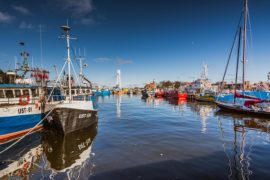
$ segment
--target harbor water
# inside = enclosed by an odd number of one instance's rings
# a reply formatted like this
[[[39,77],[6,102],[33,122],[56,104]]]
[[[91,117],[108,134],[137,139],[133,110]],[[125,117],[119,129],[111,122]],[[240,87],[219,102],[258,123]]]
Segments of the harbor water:
[[[0,156],[0,178],[5,179],[11,178],[48,179],[178,179],[269,179],[270,175],[269,169],[270,159],[268,155],[270,148],[269,120],[260,118],[222,112],[213,104],[182,101],[171,101],[153,98],[143,99],[139,96],[114,96],[97,97],[99,109],[97,124],[66,136],[57,135],[53,132],[44,130],[40,133],[36,133],[27,138],[24,143],[20,143]]]

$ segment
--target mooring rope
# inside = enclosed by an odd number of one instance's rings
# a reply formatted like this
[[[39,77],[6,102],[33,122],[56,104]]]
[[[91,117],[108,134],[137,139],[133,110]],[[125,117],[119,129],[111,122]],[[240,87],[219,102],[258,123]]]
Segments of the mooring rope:
[[[1,154],[8,150],[14,146],[22,140],[27,136],[39,125],[48,117],[53,110],[55,108],[53,108],[48,112],[50,113],[46,114],[47,115],[43,118],[32,128],[23,136],[9,146],[0,152],[0,154]]]

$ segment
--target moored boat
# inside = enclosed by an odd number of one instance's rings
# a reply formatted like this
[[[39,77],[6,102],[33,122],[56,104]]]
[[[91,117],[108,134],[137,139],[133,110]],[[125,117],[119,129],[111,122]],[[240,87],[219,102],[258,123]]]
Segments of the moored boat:
[[[35,126],[41,121],[44,111],[45,103],[44,99],[45,89],[49,76],[48,77],[49,72],[45,70],[37,68],[29,68],[28,61],[29,53],[24,51],[21,54],[23,61],[22,66],[12,71],[10,70],[6,72],[1,71],[0,74],[0,141],[0,145],[11,141],[19,138],[31,132],[32,133],[41,129],[41,126]],[[25,43],[20,43],[23,47]]]
[[[97,114],[97,110],[92,100],[90,95],[86,94],[86,92],[79,86],[74,86],[78,88],[74,88],[71,73],[71,69],[72,63],[71,65],[70,50],[70,40],[71,38],[69,33],[71,28],[67,25],[61,27],[65,34],[61,37],[67,40],[67,58],[65,63],[62,69],[64,69],[66,64],[68,65],[68,73],[66,78],[68,86],[65,91],[66,95],[64,100],[55,105],[46,119],[45,123],[46,127],[57,129],[61,132],[65,134],[87,127],[97,122],[98,121]],[[60,80],[61,73],[58,78]]]
[[[246,53],[246,42],[247,42],[246,38],[248,11],[248,7],[247,0],[244,0],[244,6],[243,11],[241,16],[241,20],[238,26],[234,41],[227,63],[223,77],[220,90],[222,92],[224,84],[224,80],[230,60],[230,57],[235,43],[238,38],[236,69],[234,87],[234,92],[231,99],[225,98],[222,94],[216,97],[216,105],[222,110],[238,113],[241,113],[251,115],[257,115],[266,117],[270,118],[270,111],[269,100],[265,100],[255,96],[245,95],[246,87],[245,75]],[[239,91],[237,93],[238,70],[239,69],[240,53],[243,54],[242,59],[242,73],[243,71],[242,78],[242,83]],[[241,47],[243,48],[241,52]],[[243,36],[242,34],[243,31]]]
[[[187,93],[184,93],[177,90],[170,90],[168,93],[169,98],[180,99],[187,99]]]
[[[158,91],[155,93],[155,97],[158,98],[163,98],[165,94],[165,92],[163,91]]]

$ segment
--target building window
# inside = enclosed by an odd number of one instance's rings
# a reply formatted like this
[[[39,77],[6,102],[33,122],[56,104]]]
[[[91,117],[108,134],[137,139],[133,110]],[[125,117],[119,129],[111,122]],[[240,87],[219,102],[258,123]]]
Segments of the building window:
[[[15,90],[15,97],[20,97],[21,95],[21,90]]]
[[[6,93],[6,97],[9,98],[14,98],[13,90],[6,90],[5,93]]]

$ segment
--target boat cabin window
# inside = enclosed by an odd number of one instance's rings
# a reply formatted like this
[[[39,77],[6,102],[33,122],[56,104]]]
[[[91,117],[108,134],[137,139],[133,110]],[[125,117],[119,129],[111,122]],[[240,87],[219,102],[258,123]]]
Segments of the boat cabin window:
[[[80,94],[80,90],[76,90],[76,93],[79,94]]]
[[[6,90],[5,93],[7,98],[14,98],[14,95],[12,90]]]
[[[21,90],[15,90],[15,97],[20,97],[21,95]]]
[[[82,90],[82,93],[85,93],[85,90]]]
[[[90,93],[90,90],[86,90],[86,93]]]
[[[75,90],[71,90],[71,94],[74,95],[75,94]]]
[[[23,91],[23,95],[25,96],[29,96],[29,91],[30,90],[26,89],[24,90]]]
[[[4,98],[4,91],[2,90],[0,90],[0,98]]]
[[[69,95],[69,90],[66,90],[66,95]]]
[[[33,97],[37,97],[38,96],[37,89],[31,89],[31,92]]]

